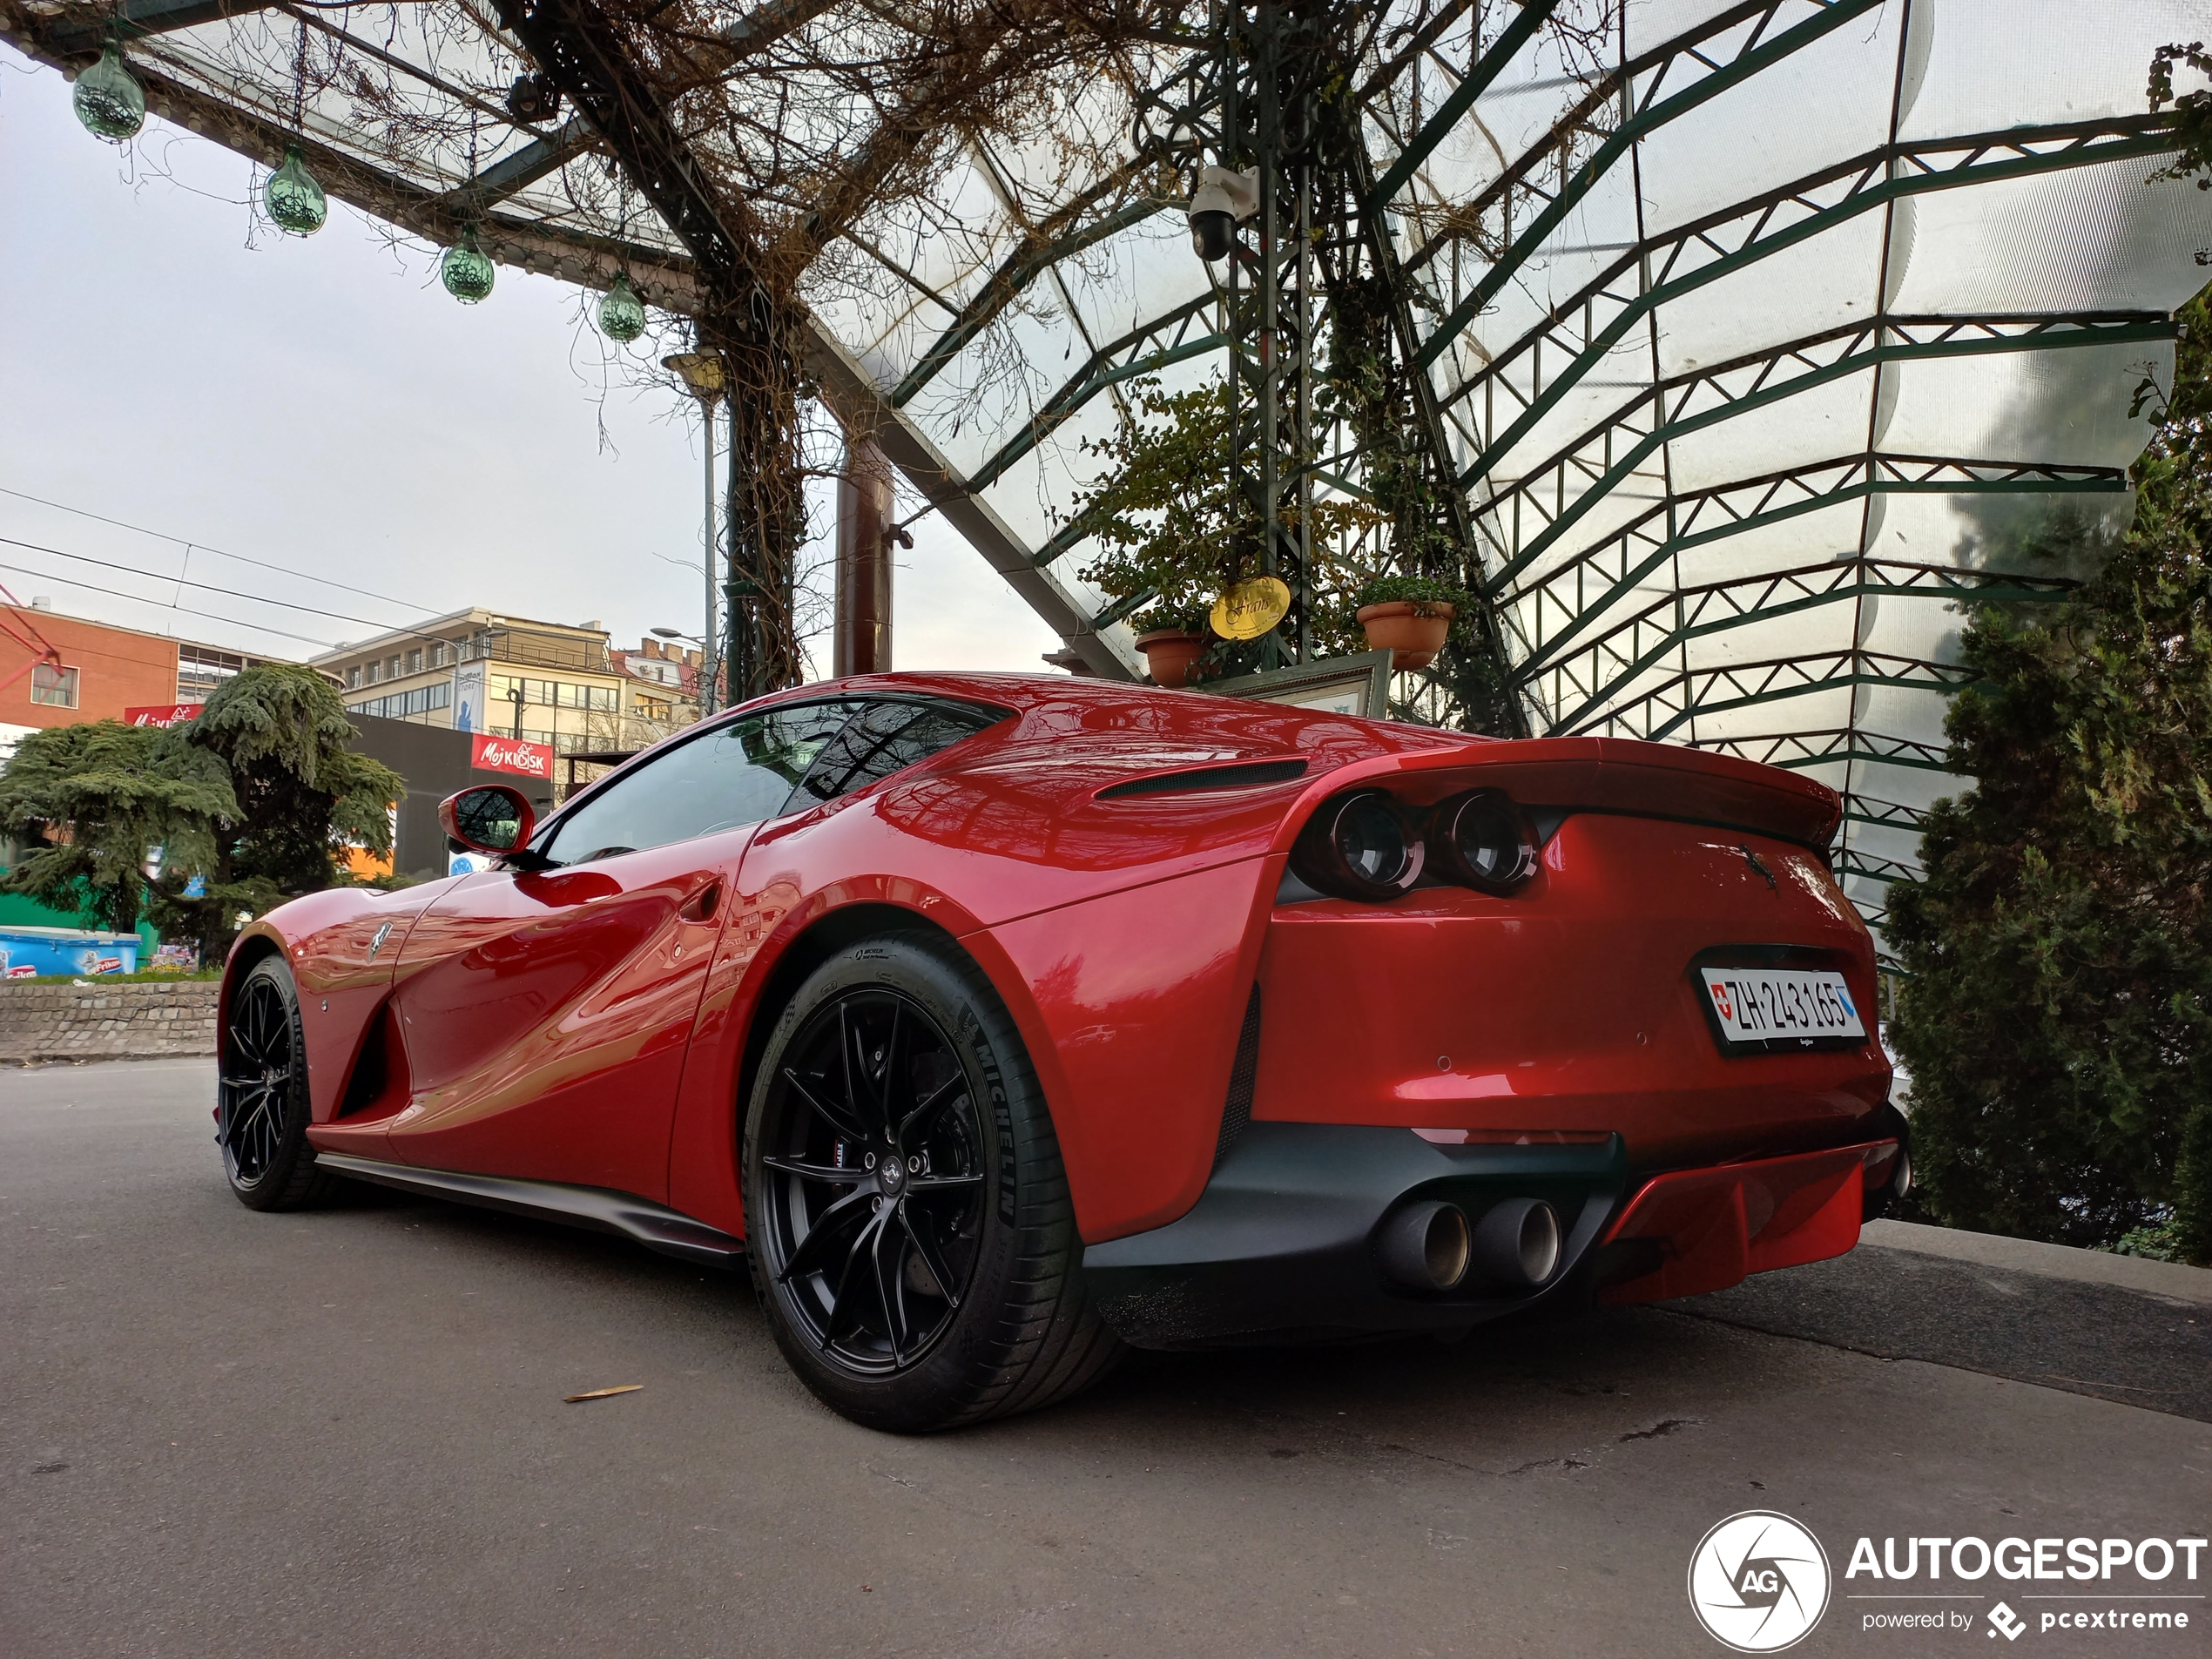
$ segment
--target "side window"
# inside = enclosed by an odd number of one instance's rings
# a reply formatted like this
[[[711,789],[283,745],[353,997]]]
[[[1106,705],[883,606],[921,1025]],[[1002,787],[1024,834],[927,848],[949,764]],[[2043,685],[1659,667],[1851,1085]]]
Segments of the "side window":
[[[557,822],[539,850],[559,864],[573,864],[645,849],[765,820],[783,812],[795,788],[857,707],[851,702],[811,704],[772,710],[688,740],[581,803]]]
[[[934,754],[1004,718],[999,712],[954,702],[869,702],[824,748],[801,781],[793,806],[810,806],[854,792]]]

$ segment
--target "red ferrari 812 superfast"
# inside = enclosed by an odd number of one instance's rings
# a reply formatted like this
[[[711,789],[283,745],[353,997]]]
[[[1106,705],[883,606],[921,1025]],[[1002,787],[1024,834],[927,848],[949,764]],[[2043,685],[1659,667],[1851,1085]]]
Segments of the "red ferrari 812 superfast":
[[[1126,1345],[1180,1347],[1456,1332],[1514,1311],[1681,1297],[1845,1251],[1910,1170],[1874,1022],[1871,938],[1827,867],[1838,797],[1794,773],[1676,747],[1594,738],[1501,741],[1249,701],[1062,678],[898,674],[813,685],[752,703],[678,733],[579,792],[540,825],[518,792],[474,788],[444,804],[447,831],[496,867],[388,893],[344,887],[296,899],[247,927],[223,982],[218,1138],[233,1191],[256,1210],[298,1207],[347,1177],[613,1231],[678,1257],[748,1270],[783,1352],[822,1399],[864,1425],[924,1431],[1040,1406],[1082,1389]]]

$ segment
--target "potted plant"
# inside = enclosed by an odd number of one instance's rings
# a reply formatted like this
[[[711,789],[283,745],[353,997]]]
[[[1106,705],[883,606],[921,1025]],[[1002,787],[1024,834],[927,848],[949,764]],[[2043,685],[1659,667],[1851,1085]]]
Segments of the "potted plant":
[[[1136,647],[1144,654],[1154,683],[1165,689],[1179,689],[1189,685],[1193,664],[1211,644],[1211,635],[1205,626],[1203,611],[1194,612],[1163,603],[1152,605],[1131,619]]]
[[[1206,621],[1215,597],[1244,573],[1258,545],[1251,509],[1231,482],[1231,429],[1224,388],[1217,379],[1172,394],[1148,377],[1132,382],[1128,394],[1136,419],[1103,437],[1082,439],[1080,450],[1103,464],[1095,482],[1076,495],[1059,523],[1095,537],[1096,554],[1080,574],[1111,598],[1140,607],[1128,620],[1157,685],[1175,689],[1191,684],[1191,665],[1217,644]]]
[[[1355,595],[1356,619],[1366,635],[1370,649],[1391,649],[1393,671],[1426,667],[1442,650],[1455,618],[1473,607],[1473,598],[1466,590],[1431,577],[1392,575],[1372,577]]]

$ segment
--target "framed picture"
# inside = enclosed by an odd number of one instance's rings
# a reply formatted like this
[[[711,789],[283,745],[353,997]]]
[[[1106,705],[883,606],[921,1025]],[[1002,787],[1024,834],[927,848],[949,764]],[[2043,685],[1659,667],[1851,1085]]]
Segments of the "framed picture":
[[[1204,693],[1263,700],[1324,712],[1379,719],[1388,719],[1388,691],[1393,652],[1387,649],[1306,663],[1199,686]]]

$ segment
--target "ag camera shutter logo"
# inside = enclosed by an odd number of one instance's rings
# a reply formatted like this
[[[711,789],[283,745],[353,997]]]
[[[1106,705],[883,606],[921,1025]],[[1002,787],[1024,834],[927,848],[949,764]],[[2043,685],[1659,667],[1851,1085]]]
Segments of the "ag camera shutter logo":
[[[1831,1569],[1823,1547],[1810,1531],[1792,1518],[1771,1512],[1748,1510],[1723,1520],[1704,1535],[1693,1554],[1688,1577],[1689,1601],[1700,1623],[1718,1642],[1742,1653],[1770,1653],[1790,1648],[1813,1630],[1830,1601]]]

